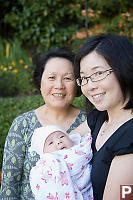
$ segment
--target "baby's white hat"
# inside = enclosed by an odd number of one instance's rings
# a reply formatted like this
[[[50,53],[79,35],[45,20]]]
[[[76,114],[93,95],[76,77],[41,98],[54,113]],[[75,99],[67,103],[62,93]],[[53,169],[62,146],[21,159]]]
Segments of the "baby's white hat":
[[[58,131],[60,131],[67,135],[67,133],[59,127],[54,125],[46,125],[48,126],[37,128],[35,129],[32,136],[31,141],[31,145],[29,149],[30,153],[36,152],[37,153],[40,155],[44,154],[43,153],[44,144],[48,136],[52,133]]]

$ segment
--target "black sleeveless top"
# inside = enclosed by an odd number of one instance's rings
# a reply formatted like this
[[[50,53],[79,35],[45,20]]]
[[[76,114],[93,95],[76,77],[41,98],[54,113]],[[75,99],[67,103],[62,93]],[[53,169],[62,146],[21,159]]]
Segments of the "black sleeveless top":
[[[92,181],[93,190],[94,196],[94,200],[102,200],[103,195],[105,186],[111,163],[114,157],[120,155],[133,153],[133,119],[131,119],[126,122],[115,131],[104,144],[97,152],[95,145],[95,144],[98,133],[103,123],[108,117],[107,112],[105,111],[100,112],[100,111],[95,110],[90,114],[89,114],[87,119],[88,123],[88,125],[90,128],[92,132],[92,148],[93,152],[92,169],[91,177]]]

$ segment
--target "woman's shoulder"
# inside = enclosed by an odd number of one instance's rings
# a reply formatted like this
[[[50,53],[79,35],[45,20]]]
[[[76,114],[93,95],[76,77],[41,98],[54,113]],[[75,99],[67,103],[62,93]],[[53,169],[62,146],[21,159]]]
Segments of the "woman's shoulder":
[[[87,118],[85,110],[80,109],[78,115],[77,115],[75,120],[71,125],[67,131],[68,134],[82,124]]]
[[[128,153],[133,153],[133,133],[132,135],[133,131],[133,119],[132,119],[128,121],[121,126],[116,132],[112,138],[110,146],[110,148],[113,148],[115,153],[115,157],[116,155],[120,155]],[[114,145],[112,145],[113,143],[114,141]]]
[[[14,120],[17,121],[25,119],[32,119],[36,118],[36,114],[35,114],[34,110],[29,110],[31,111],[28,111],[17,116]]]
[[[86,121],[87,118],[86,111],[82,109],[81,110],[80,108],[79,113],[76,118],[74,123],[72,124],[76,127],[77,127],[85,121]]]
[[[105,161],[112,159],[112,157],[128,154],[133,154],[133,123],[133,119],[131,119],[118,128],[112,135],[109,139],[104,146],[103,151],[104,151],[104,155],[103,160],[107,160]]]
[[[26,143],[30,143],[29,142],[33,133],[34,129],[40,127],[40,124],[38,120],[34,111],[35,110],[32,110],[21,114],[14,119],[12,123],[8,132],[8,139],[12,138],[13,137],[19,138],[17,139],[20,140],[20,138],[23,138]]]
[[[10,129],[14,128],[13,129],[18,127],[25,128],[31,127],[32,129],[32,126],[38,123],[38,120],[34,111],[35,110],[30,110],[30,111],[23,113],[19,115],[14,119],[10,128]]]
[[[79,115],[76,117],[82,120],[83,123],[87,118],[86,111],[82,109],[80,109]]]

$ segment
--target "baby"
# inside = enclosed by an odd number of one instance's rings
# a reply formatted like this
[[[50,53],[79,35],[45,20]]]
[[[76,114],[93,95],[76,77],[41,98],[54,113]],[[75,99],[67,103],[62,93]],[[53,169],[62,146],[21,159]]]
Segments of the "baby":
[[[93,194],[92,187],[90,179],[90,175],[91,169],[90,160],[92,159],[91,142],[91,135],[87,134],[83,137],[80,136],[80,134],[75,134],[68,136],[68,134],[59,127],[51,125],[39,128],[34,131],[31,141],[31,145],[30,150],[31,153],[35,152],[40,155],[40,160],[36,164],[36,166],[31,169],[30,174],[30,183],[32,191],[36,200],[54,199],[55,200],[63,200],[67,199],[72,200],[93,200]]]

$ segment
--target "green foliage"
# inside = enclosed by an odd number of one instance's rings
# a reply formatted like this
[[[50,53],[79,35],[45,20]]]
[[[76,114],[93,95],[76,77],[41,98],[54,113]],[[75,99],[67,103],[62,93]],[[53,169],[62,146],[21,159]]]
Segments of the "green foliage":
[[[86,96],[82,95],[79,97],[75,97],[75,99],[74,99],[72,104],[77,107],[80,108],[85,109],[86,101],[85,97]]]
[[[4,22],[11,25],[15,31],[14,33],[15,37],[19,38],[21,41],[25,41],[27,44],[36,46],[37,48],[41,47],[43,50],[46,49],[57,46],[61,46],[65,44],[71,43],[72,37],[78,28],[80,23],[84,22],[80,19],[81,17],[81,10],[80,6],[72,6],[76,3],[73,1],[70,2],[66,0],[62,1],[63,0],[54,0],[56,1],[50,0],[34,1],[34,3],[31,1],[22,0],[18,0],[16,5],[15,3],[12,7],[11,11],[4,16]]]
[[[131,39],[133,39],[133,13],[131,12],[125,12],[127,13],[122,13],[119,15],[113,18],[113,19],[109,24],[108,22],[104,28],[105,31],[109,33],[113,33],[127,36],[128,37]]]
[[[102,16],[105,17],[112,18],[117,15],[121,13],[122,12],[127,12],[125,11],[129,10],[129,8],[133,7],[133,1],[125,0],[97,0],[99,1],[94,0],[90,0],[89,3],[89,4],[93,9],[97,10],[101,10],[102,12]]]
[[[48,49],[59,46],[68,48],[74,50],[83,43],[82,39],[86,37],[85,30],[85,23],[86,15],[85,4],[85,0],[74,0],[70,1],[66,0],[38,0],[34,1],[20,0],[4,1],[0,8],[1,14],[0,29],[4,24],[4,35],[17,38],[27,47],[35,50],[32,52],[39,53],[46,52]],[[116,33],[120,33],[120,32],[116,23],[115,24],[115,20],[121,20],[121,13],[133,12],[133,1],[125,0],[87,0],[88,12],[88,35],[90,36],[93,34],[98,34],[102,32]],[[101,26],[105,23],[105,29],[101,30]],[[83,32],[82,36],[77,35],[78,32]],[[133,22],[127,22],[126,23],[130,23],[133,27]],[[6,29],[10,30],[8,35]],[[3,28],[0,34],[3,35]],[[124,36],[128,34],[124,32]],[[96,25],[101,25],[99,31],[99,26]],[[130,34],[131,36],[131,32],[129,28]],[[128,31],[124,29],[124,31]]]
[[[127,11],[126,8],[125,6],[123,9],[120,7],[118,12],[111,16],[108,15],[104,13],[104,8],[103,10],[99,10],[90,8],[88,8],[88,24],[89,28],[88,31],[88,36],[97,35],[101,33],[117,34],[129,37],[132,41],[133,39],[133,7],[130,7]],[[75,38],[75,44],[77,41],[77,37],[82,43],[83,38],[86,38],[85,29],[81,29],[81,31],[76,33]],[[82,10],[82,15],[86,16],[86,14],[85,10]],[[122,12],[122,10],[126,10],[125,12]],[[95,2],[96,4],[96,1],[93,1],[93,3]],[[97,5],[99,1],[97,1]],[[129,4],[132,5],[132,4],[133,3]],[[90,0],[89,3],[91,2]],[[108,6],[110,5],[105,5]],[[98,7],[99,9],[99,6]],[[110,10],[110,7],[109,8]]]
[[[4,146],[6,136],[14,118],[16,118],[18,115],[33,109],[35,109],[40,106],[44,104],[44,102],[41,95],[35,95],[33,96],[26,96],[16,97],[0,98],[0,168],[1,170],[2,161],[2,157]],[[73,105],[80,108],[84,108],[85,106],[85,100],[84,96],[74,98]]]
[[[21,49],[20,42],[17,41],[19,40],[11,41],[2,41],[2,39],[0,39],[0,96],[7,96],[16,95],[24,93],[29,93],[34,90],[32,84],[32,70],[33,72],[32,65],[32,58],[28,57],[25,51]]]

